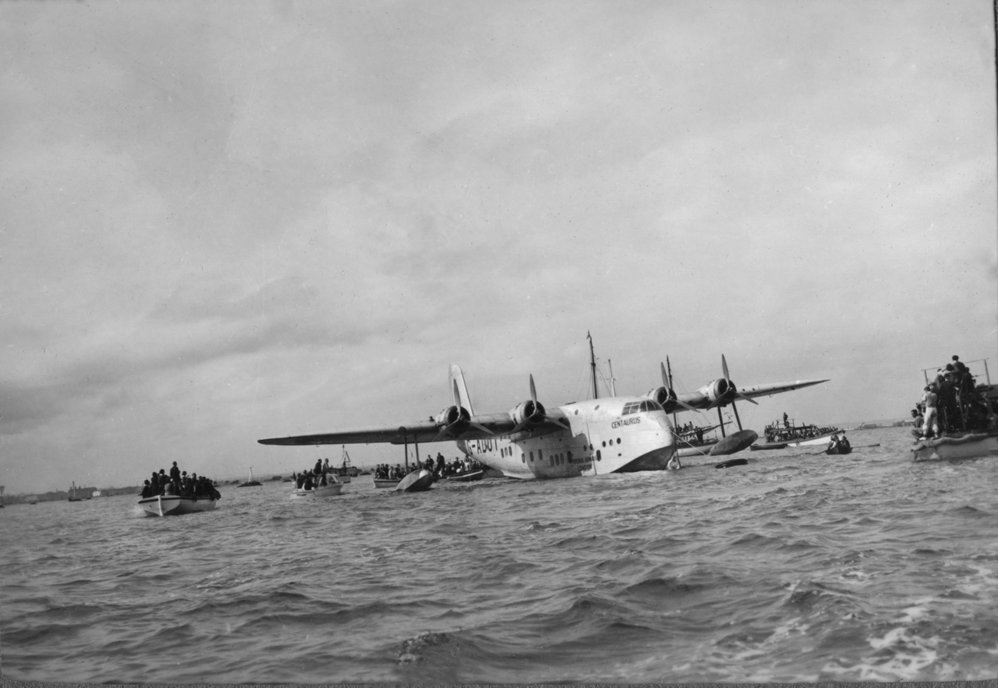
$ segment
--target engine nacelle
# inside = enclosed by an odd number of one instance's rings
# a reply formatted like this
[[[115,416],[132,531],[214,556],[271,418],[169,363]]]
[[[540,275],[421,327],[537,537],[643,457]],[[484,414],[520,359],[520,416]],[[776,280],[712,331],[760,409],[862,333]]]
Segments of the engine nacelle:
[[[724,378],[720,378],[707,385],[706,389],[706,393],[711,402],[717,402],[732,398],[734,397],[735,387],[733,383],[729,380]]]
[[[511,418],[518,428],[528,425],[534,425],[543,422],[546,417],[546,411],[543,405],[539,402],[532,400],[527,400],[514,407],[509,413]]]
[[[457,406],[451,406],[442,410],[436,417],[435,422],[445,431],[453,431],[466,426],[470,423],[471,416],[468,410],[463,407]]]
[[[655,401],[664,408],[676,402],[678,397],[673,390],[664,386],[660,386],[648,392],[645,396]]]

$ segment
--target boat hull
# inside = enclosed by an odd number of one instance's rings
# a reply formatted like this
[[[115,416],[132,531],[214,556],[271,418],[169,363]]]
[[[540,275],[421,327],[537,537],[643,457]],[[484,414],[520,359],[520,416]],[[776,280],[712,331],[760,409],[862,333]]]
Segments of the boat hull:
[[[480,480],[484,475],[484,470],[477,470],[454,474],[446,476],[446,480],[454,482],[467,482]]]
[[[414,471],[405,476],[396,486],[394,490],[404,492],[415,492],[428,490],[431,486],[433,482],[433,473],[424,469],[419,471]]]
[[[383,479],[375,478],[374,483],[375,487],[384,489],[387,488],[395,488],[401,480],[395,479]]]
[[[309,499],[322,498],[340,495],[342,492],[343,486],[342,482],[329,485],[321,486],[310,490],[302,489],[296,489],[292,491],[290,499]]]
[[[786,442],[780,442],[776,443],[771,443],[754,444],[749,447],[752,451],[762,450],[777,450],[785,448],[788,446]]]
[[[817,437],[796,441],[789,441],[786,443],[787,447],[799,447],[822,446],[827,446],[832,435],[842,431],[834,431]]]
[[[160,495],[153,497],[140,499],[138,503],[147,516],[154,516],[158,517],[180,515],[214,510],[217,503],[216,499],[202,498],[197,499],[170,495]]]
[[[957,437],[946,437],[918,441],[912,449],[913,461],[943,460],[977,458],[987,456],[998,456],[998,433],[972,433]]]

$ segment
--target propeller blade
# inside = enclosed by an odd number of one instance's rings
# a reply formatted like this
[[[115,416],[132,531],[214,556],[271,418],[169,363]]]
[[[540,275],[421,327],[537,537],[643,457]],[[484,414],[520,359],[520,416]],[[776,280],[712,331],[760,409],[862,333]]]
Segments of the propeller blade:
[[[730,380],[728,368],[724,354],[722,352],[722,369],[724,378]]]
[[[537,397],[534,380],[532,374],[529,377],[529,383],[531,399],[536,403]]]

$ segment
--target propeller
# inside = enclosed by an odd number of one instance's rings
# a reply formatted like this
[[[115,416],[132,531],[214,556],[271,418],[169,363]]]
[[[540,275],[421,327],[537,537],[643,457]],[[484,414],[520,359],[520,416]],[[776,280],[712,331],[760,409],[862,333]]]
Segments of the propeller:
[[[660,364],[663,383],[668,391],[672,401],[687,410],[692,411],[697,411],[699,410],[679,400],[673,386],[673,377],[671,371],[671,364],[667,355],[666,360],[666,364]]]
[[[459,408],[463,408],[461,405],[461,399],[457,380],[452,380],[452,386],[454,401],[454,405]],[[468,420],[469,425],[477,429],[490,435],[495,435],[495,433],[490,429],[474,421],[473,417]]]
[[[734,399],[742,399],[758,406],[758,402],[741,394],[738,390],[736,385],[731,381],[729,371],[724,354],[722,352],[722,373],[729,386],[730,392],[732,396],[731,404],[740,433],[743,429]],[[721,411],[721,404],[718,407],[718,419],[722,423],[721,427],[722,437],[725,436]]]

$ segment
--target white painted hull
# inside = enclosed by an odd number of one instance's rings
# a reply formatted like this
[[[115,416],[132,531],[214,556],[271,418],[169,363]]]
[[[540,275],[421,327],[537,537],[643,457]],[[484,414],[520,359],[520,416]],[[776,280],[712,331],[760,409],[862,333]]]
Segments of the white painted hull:
[[[800,447],[823,446],[827,446],[832,435],[838,433],[829,433],[818,437],[797,441],[786,441],[786,447]]]
[[[918,441],[912,449],[913,461],[965,459],[989,456],[998,456],[998,433],[978,433],[965,435],[961,437],[945,437],[937,439],[923,440]]]
[[[638,397],[613,397],[581,401],[558,408],[571,426],[554,432],[547,429],[484,440],[460,441],[458,447],[470,457],[510,478],[525,479],[544,479],[599,475],[611,473],[664,470],[676,451],[675,437],[667,416],[662,409],[623,414],[622,407],[648,401]]]
[[[207,498],[195,499],[169,495],[161,495],[153,497],[140,499],[138,503],[148,516],[156,516],[161,517],[171,515],[179,515],[214,510],[218,501]]]
[[[302,489],[294,489],[291,495],[291,499],[307,499],[322,498],[340,495],[343,488],[343,483],[336,483],[330,485],[318,487],[310,490]]]

